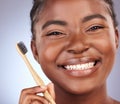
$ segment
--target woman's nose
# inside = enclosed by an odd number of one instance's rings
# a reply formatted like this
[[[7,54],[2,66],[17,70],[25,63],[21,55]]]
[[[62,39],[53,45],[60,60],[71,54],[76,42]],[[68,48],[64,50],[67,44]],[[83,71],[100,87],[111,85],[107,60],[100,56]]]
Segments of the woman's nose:
[[[80,54],[86,52],[88,49],[89,51],[89,44],[85,36],[81,37],[83,36],[78,36],[76,37],[75,35],[74,38],[73,36],[69,42],[69,45],[67,49],[67,52],[73,54]]]

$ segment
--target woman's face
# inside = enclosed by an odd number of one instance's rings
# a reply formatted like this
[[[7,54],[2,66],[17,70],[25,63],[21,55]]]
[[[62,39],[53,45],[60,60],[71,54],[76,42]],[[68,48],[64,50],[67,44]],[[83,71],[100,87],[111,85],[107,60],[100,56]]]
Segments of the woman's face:
[[[51,0],[46,4],[46,8],[42,14],[40,15],[38,23],[35,26],[36,36],[36,40],[32,43],[32,47],[33,53],[36,59],[40,64],[42,68],[45,73],[53,82],[56,86],[69,92],[77,94],[87,92],[99,87],[105,84],[106,79],[111,70],[113,65],[117,47],[118,43],[118,36],[116,30],[113,26],[113,22],[107,10],[106,5],[103,1],[95,0],[89,1],[91,0]]]

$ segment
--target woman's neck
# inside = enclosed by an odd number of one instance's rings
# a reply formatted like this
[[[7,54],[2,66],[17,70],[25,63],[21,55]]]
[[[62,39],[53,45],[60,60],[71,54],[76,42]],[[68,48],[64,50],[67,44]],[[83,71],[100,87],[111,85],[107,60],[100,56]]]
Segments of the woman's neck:
[[[56,86],[55,85],[56,100],[56,104],[114,104],[112,99],[107,96],[106,89],[106,85],[104,85],[98,88],[93,91],[88,92],[83,94],[72,94],[68,92],[65,92],[65,90],[60,88]]]

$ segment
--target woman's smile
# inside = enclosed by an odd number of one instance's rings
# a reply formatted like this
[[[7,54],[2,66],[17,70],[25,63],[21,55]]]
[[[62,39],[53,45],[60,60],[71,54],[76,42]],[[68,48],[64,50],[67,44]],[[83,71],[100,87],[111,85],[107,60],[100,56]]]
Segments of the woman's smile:
[[[100,59],[92,58],[85,57],[81,58],[73,58],[62,62],[64,63],[61,65],[57,65],[60,70],[64,70],[65,73],[71,75],[72,76],[79,77],[83,77],[88,76],[98,70],[101,64],[101,60]]]

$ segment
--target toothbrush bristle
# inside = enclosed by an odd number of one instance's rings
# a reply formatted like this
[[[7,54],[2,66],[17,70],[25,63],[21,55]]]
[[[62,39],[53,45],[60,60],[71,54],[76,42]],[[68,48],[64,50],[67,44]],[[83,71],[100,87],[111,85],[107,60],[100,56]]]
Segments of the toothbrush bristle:
[[[27,49],[24,43],[22,41],[17,44],[20,50],[23,54],[26,54],[28,50]]]

